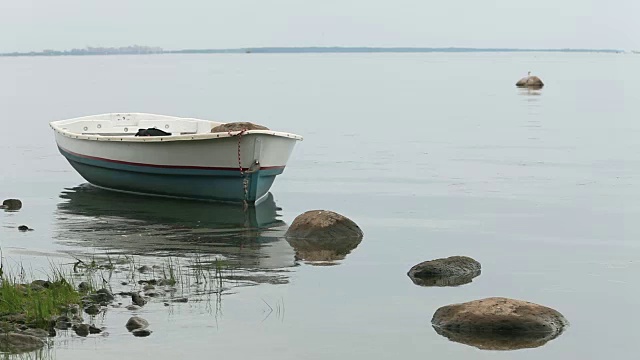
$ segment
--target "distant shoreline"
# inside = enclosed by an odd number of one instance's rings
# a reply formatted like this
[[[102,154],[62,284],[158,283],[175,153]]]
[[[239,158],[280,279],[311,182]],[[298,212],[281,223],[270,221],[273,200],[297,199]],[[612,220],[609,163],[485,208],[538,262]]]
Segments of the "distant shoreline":
[[[121,48],[93,48],[65,50],[61,51],[53,50],[46,50],[38,52],[22,52],[0,53],[1,57],[34,56],[80,56],[103,55],[147,55],[154,54],[158,55],[167,54],[215,54],[266,53],[283,54],[308,53],[459,53],[482,52],[549,52],[572,53],[625,53],[626,51],[614,49],[529,49],[507,48],[465,48],[459,47],[435,48],[413,47],[296,47],[266,47],[222,49],[196,49],[166,50],[156,47],[133,46]],[[631,53],[638,53],[636,50]]]

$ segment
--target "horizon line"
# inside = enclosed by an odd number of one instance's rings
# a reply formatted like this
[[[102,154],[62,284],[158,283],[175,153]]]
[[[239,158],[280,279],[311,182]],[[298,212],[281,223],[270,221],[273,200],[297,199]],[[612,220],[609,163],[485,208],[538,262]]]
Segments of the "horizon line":
[[[66,50],[54,50],[48,49],[37,51],[17,52],[19,51],[0,53],[0,56],[47,56],[70,55],[82,55],[157,54],[212,53],[294,53],[317,52],[420,52],[600,52],[613,53],[638,52],[633,50],[584,48],[520,48],[498,47],[459,47],[455,46],[443,47],[417,47],[397,46],[391,47],[369,46],[272,46],[228,48],[187,48],[170,50],[154,46],[131,45],[116,47],[97,47],[87,46],[83,48],[74,48]]]

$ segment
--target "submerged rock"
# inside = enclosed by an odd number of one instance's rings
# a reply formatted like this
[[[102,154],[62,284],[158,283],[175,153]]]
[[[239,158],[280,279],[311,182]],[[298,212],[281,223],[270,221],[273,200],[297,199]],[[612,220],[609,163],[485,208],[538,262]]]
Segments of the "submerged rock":
[[[83,310],[89,315],[94,316],[100,313],[100,308],[99,306],[95,304],[92,304]]]
[[[144,337],[148,336],[153,332],[147,329],[137,329],[132,331],[132,334],[137,337]]]
[[[20,210],[22,208],[22,204],[21,200],[17,199],[5,199],[0,207],[1,208],[12,211]]]
[[[146,303],[146,301],[140,294],[136,293],[131,294],[132,302],[136,305],[140,306],[144,306]]]
[[[516,86],[519,87],[539,88],[543,88],[544,84],[540,78],[536,76],[531,76],[529,71],[528,76],[527,76],[517,81]]]
[[[92,299],[97,302],[102,303],[108,303],[114,300],[115,298],[113,294],[108,290],[103,288],[96,291],[96,293],[91,295]]]
[[[87,324],[74,324],[72,328],[78,336],[80,336],[85,337],[89,335],[89,325]]]
[[[146,265],[144,265],[139,268],[138,269],[139,272],[144,273],[148,272],[152,270],[152,268]]]
[[[216,126],[211,129],[211,133],[224,132],[232,132],[246,130],[244,131],[253,130],[270,130],[267,127],[249,122],[231,122],[233,123],[228,123]]]
[[[445,306],[438,309],[433,315],[432,324],[436,332],[454,341],[483,349],[504,350],[537,347],[555,338],[561,334],[568,323],[562,314],[555,310],[544,306],[524,301],[498,297],[493,297],[464,303]]]
[[[129,319],[126,324],[126,328],[130,331],[132,331],[136,329],[142,329],[147,328],[149,324],[148,321],[140,317],[134,316]]]
[[[19,227],[18,225],[18,230],[22,232],[31,231],[32,231],[34,230],[25,225],[20,225]]]
[[[427,261],[415,265],[409,270],[407,274],[416,285],[425,286],[455,286],[465,284],[470,282],[481,273],[481,264],[472,258],[464,256],[454,256],[450,257]]]
[[[44,342],[38,337],[26,334],[14,333],[7,333],[5,334],[0,334],[0,351],[4,352],[13,353],[20,353],[33,351],[41,348],[44,346]]]
[[[87,282],[80,282],[82,283],[78,284],[78,291],[83,292],[89,291],[91,289],[91,285]]]
[[[94,334],[101,333],[102,331],[102,329],[98,328],[93,325],[89,325],[89,327],[88,329],[90,334]]]
[[[357,238],[362,239],[363,233],[356,223],[344,216],[333,211],[321,210],[310,210],[296,217],[285,234],[286,238],[307,239],[320,239]]]
[[[128,311],[129,310],[133,311],[141,309],[141,307],[137,305],[129,305],[125,307]]]

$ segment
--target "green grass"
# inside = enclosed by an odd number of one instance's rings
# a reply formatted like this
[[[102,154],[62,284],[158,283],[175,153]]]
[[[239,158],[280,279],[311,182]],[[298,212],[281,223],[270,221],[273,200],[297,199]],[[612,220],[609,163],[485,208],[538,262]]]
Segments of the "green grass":
[[[67,280],[61,271],[54,269],[53,276],[48,279],[50,283],[49,287],[39,290],[32,287],[30,283],[24,284],[19,280],[24,280],[23,276],[17,277],[4,273],[0,279],[0,319],[8,315],[16,315],[23,314],[27,323],[37,327],[46,328],[49,326],[50,320],[53,316],[60,314],[62,310],[70,304],[79,304],[81,296]]]

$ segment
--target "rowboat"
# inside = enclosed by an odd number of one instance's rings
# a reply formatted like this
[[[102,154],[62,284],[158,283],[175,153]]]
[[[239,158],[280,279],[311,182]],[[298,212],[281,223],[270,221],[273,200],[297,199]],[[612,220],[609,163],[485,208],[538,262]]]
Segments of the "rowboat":
[[[95,186],[109,190],[139,194],[191,199],[251,203],[256,203],[269,191],[277,175],[282,174],[297,142],[303,139],[299,135],[271,130],[249,123],[225,123],[207,120],[142,113],[110,113],[50,122],[59,151],[85,180]]]

